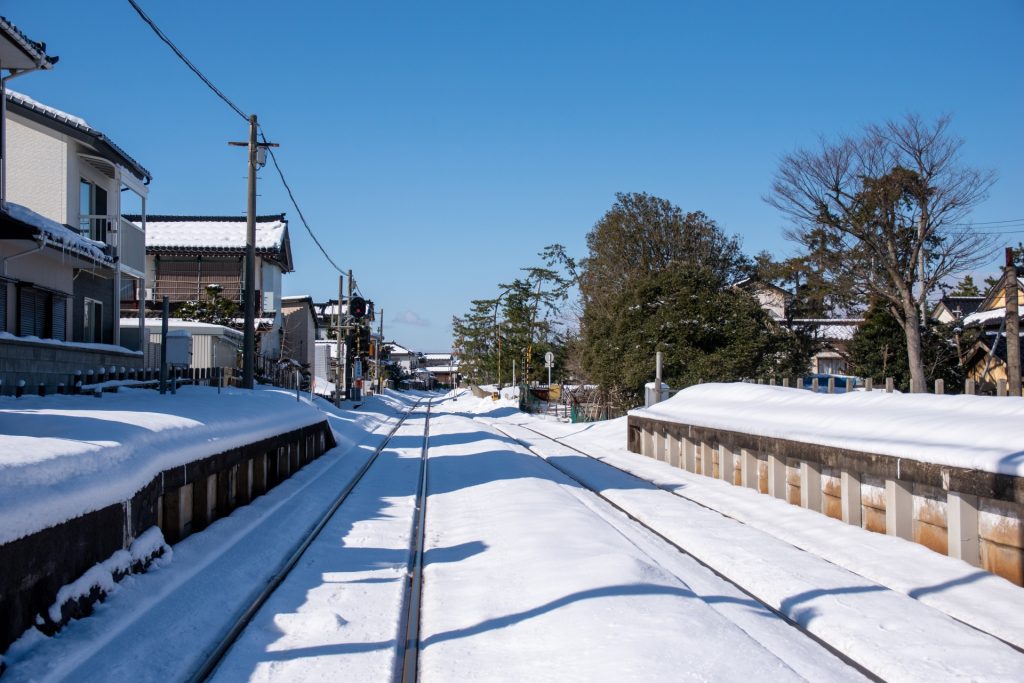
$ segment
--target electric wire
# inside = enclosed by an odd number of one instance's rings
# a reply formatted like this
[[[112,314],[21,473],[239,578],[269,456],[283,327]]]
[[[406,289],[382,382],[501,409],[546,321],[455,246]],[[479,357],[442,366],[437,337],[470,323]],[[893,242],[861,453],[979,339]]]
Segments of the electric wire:
[[[203,83],[244,120],[248,121],[250,117],[218,88],[215,84],[198,69],[142,9],[134,0],[127,0],[139,16],[153,31]],[[264,147],[268,152],[284,188],[304,227],[318,248],[330,264],[340,273],[345,273],[333,260],[329,255],[310,227],[278,162],[272,148]],[[263,143],[266,144],[267,138],[261,125],[259,128]]]

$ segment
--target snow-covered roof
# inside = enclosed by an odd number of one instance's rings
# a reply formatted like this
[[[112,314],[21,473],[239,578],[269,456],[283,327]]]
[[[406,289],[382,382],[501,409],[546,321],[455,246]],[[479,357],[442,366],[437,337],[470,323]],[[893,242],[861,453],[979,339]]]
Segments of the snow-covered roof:
[[[452,359],[452,355],[449,351],[449,353],[424,353],[423,355],[425,359],[429,361],[438,360],[442,360],[447,362],[451,357]]]
[[[234,328],[222,325],[178,318],[168,318],[168,329],[189,331],[195,334],[220,335],[228,337],[241,339],[242,332]],[[145,326],[148,333],[159,332],[163,321],[159,318],[145,318]],[[138,328],[139,318],[120,318],[120,328]]]
[[[146,251],[154,253],[165,253],[177,251],[192,252],[244,252],[246,245],[247,221],[245,216],[211,216],[151,215],[146,218]],[[255,245],[257,252],[266,255],[275,255],[287,270],[291,270],[290,244],[287,229],[288,224],[284,214],[256,216],[256,238]],[[127,220],[141,227],[141,215],[126,215]]]
[[[112,264],[113,260],[106,250],[105,243],[87,238],[71,228],[39,214],[26,207],[8,201],[5,207],[0,210],[13,220],[23,224],[35,233],[34,237],[44,237],[48,245],[56,249],[64,250],[106,265]]]
[[[400,345],[395,342],[385,342],[386,345],[390,347],[391,351],[389,352],[393,355],[416,355],[414,352]]]
[[[982,325],[995,322],[1000,321],[1005,317],[1005,306],[997,309],[982,311],[977,311],[963,318],[963,325]]]
[[[459,366],[457,362],[450,365],[435,365],[427,366],[423,369],[431,373],[440,373],[445,374],[454,371],[459,371]]]
[[[42,103],[22,93],[7,89],[6,94],[9,105],[13,105],[13,110],[21,114],[27,113],[43,123],[56,123],[66,132],[95,146],[99,151],[107,153],[141,180],[148,183],[152,178],[150,172],[104,134],[87,123],[84,119]]]

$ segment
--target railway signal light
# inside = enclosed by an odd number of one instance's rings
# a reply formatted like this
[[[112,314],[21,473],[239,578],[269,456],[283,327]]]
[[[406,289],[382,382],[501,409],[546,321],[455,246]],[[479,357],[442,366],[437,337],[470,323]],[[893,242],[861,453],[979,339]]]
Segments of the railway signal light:
[[[360,297],[353,297],[349,303],[349,312],[352,317],[357,320],[361,319],[366,315],[367,309],[366,301]]]

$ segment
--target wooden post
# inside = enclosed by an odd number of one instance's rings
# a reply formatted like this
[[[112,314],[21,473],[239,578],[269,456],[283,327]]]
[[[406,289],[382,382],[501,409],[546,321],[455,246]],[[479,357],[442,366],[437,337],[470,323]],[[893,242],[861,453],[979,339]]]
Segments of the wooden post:
[[[835,394],[835,377],[829,376],[827,383],[827,390],[829,394]]]
[[[1007,388],[1008,384],[1006,379],[1001,378],[997,382],[997,396],[1002,397],[1006,397],[1008,394]]]
[[[891,377],[885,377],[885,389],[886,393],[893,393],[894,389],[894,379]]]
[[[667,439],[668,441],[668,461],[671,466],[678,468],[682,467],[681,460],[682,440],[678,432],[669,432]]]
[[[940,378],[935,380],[935,395],[944,395],[944,380]]]
[[[1022,397],[1019,309],[1017,281],[1017,271],[1013,257],[1013,248],[1007,247],[1005,253],[1006,262],[1005,269],[1005,295],[1006,305],[1005,324],[1006,336],[1008,389],[1009,395],[1018,398]]]
[[[785,388],[789,388],[790,381],[789,380],[791,379],[787,376],[782,378],[782,386]]]
[[[811,381],[811,391],[818,394],[819,388],[819,378],[815,376]]]
[[[976,384],[975,379],[969,378],[965,380],[965,388],[964,393],[967,395],[975,395],[976,391]]]
[[[873,390],[873,378],[869,377],[865,379],[865,390],[869,392]]]

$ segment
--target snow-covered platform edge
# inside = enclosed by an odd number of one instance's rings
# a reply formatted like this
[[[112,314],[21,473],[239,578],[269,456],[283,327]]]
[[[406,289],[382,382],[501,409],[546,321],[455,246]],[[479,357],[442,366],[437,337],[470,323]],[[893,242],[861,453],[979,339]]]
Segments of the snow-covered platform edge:
[[[628,413],[627,449],[699,474],[711,474],[730,483],[751,488],[867,529],[903,538],[986,569],[1019,585],[1024,584],[1024,476],[1024,454],[1014,433],[1024,421],[1024,399],[959,396],[904,395],[879,392],[830,395],[777,387],[743,384],[709,384],[688,388],[667,401]]]

